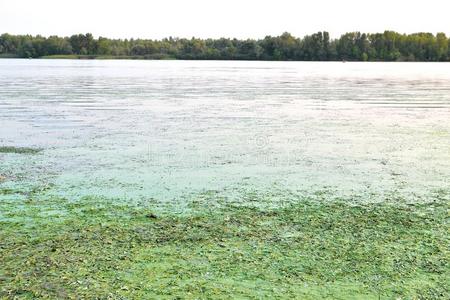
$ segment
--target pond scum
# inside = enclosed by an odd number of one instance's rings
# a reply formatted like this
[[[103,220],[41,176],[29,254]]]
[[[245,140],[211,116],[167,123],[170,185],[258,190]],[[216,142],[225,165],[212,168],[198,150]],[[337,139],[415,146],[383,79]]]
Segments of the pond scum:
[[[6,153],[25,154],[36,154],[40,152],[41,150],[41,149],[25,147],[4,146],[0,146],[0,153]]]
[[[344,199],[332,201],[319,201],[305,197],[280,208],[260,208],[234,204],[211,206],[207,197],[200,202],[191,201],[191,212],[177,215],[151,206],[137,206],[114,200],[90,197],[75,201],[31,194],[21,198],[9,198],[15,191],[0,191],[0,299],[66,298],[87,299],[170,299],[177,298],[196,299],[225,298],[376,299],[449,299],[449,240],[448,229],[449,193],[441,190],[430,196],[428,203],[412,204],[400,199],[369,204],[359,204]]]

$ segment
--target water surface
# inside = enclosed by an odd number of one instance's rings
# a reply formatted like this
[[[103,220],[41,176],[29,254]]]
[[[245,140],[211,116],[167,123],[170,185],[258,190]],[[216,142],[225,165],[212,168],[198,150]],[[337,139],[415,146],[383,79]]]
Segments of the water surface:
[[[361,63],[189,61],[9,60],[0,60],[0,145],[44,148],[39,155],[0,154],[0,174],[8,179],[1,186],[28,189],[50,186],[49,193],[75,199],[89,195],[112,197],[119,199],[155,199],[160,202],[179,201],[188,195],[212,190],[225,197],[238,199],[245,190],[277,196],[294,193],[313,194],[327,190],[338,196],[358,197],[366,201],[375,201],[396,195],[416,201],[426,200],[429,194],[449,187],[450,175],[450,63]]]

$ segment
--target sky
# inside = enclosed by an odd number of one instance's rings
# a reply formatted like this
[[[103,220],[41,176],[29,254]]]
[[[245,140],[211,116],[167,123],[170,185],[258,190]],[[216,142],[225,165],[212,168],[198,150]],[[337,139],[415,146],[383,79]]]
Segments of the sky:
[[[402,33],[425,32],[444,32],[450,36],[450,0],[375,0],[371,1],[357,0],[260,0],[256,1],[250,0],[161,0],[157,1],[147,0],[79,0],[73,1],[51,0],[0,0],[0,33],[55,35],[66,36],[78,33],[92,33],[95,37],[102,36],[114,38],[147,38],[158,39],[171,36],[188,38],[192,37],[207,38],[232,37],[241,38],[262,38],[267,35],[278,35],[286,31],[296,36],[302,36],[319,31],[329,31],[332,37],[338,37],[343,33],[352,31],[371,32],[381,32],[385,30],[394,30]]]

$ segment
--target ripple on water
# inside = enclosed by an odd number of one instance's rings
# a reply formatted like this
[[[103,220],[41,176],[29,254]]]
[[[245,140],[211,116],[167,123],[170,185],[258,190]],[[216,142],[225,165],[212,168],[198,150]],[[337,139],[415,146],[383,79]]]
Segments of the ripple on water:
[[[170,199],[205,190],[225,190],[245,184],[258,191],[266,191],[276,184],[286,191],[317,191],[329,186],[341,194],[381,195],[394,191],[407,196],[425,194],[434,189],[445,188],[450,180],[449,135],[445,128],[450,128],[450,75],[447,64],[359,63],[258,62],[117,61],[82,61],[0,60],[0,144],[45,148],[38,158],[14,158],[1,156],[0,170],[31,184],[54,182],[54,192],[75,197],[92,194],[114,197],[155,197]]]

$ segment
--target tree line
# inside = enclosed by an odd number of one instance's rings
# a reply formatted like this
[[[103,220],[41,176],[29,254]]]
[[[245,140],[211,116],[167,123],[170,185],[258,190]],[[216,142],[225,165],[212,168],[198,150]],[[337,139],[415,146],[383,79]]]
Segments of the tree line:
[[[286,32],[279,36],[267,36],[259,40],[249,39],[243,40],[224,38],[217,39],[179,38],[166,38],[161,40],[141,39],[111,39],[103,37],[95,38],[90,33],[73,35],[69,37],[20,35],[1,34],[0,39],[0,57],[38,58],[48,56],[75,56],[86,58],[104,57],[158,59],[249,60],[278,60],[323,61],[345,60],[354,61],[450,61],[450,39],[443,33],[434,34],[427,33],[402,34],[392,31],[387,32],[370,34],[357,32],[346,33],[336,39],[331,39],[328,32],[320,32],[300,38],[293,36]]]

